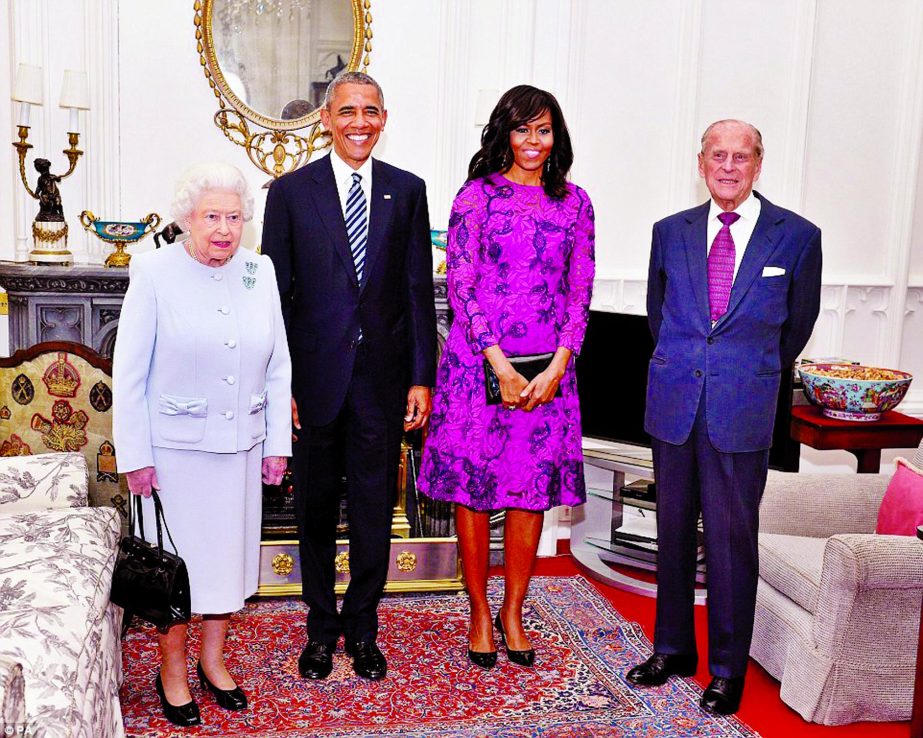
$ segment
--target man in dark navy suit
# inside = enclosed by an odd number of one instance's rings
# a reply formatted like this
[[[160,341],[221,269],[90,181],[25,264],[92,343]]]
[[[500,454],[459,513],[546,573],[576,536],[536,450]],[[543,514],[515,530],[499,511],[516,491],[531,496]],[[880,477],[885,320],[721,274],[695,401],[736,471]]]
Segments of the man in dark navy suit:
[[[671,674],[694,675],[697,661],[693,614],[698,515],[702,513],[707,574],[710,682],[699,704],[708,712],[730,714],[739,709],[752,634],[758,572],[758,506],[765,484],[781,373],[788,371],[810,337],[819,309],[821,278],[821,233],[817,227],[800,216],[776,206],[751,189],[761,170],[763,149],[760,131],[743,121],[725,120],[712,124],[704,133],[698,167],[712,197],[709,202],[654,224],[647,299],[649,322],[656,346],[650,363],[645,426],[652,437],[657,488],[658,593],[653,657],[629,671],[627,678],[637,685],[662,685]]]
[[[424,181],[413,175],[370,157],[387,119],[380,87],[370,76],[352,71],[336,77],[328,88],[321,119],[334,144],[331,154],[273,182],[267,198],[262,246],[275,265],[293,362],[292,415],[297,439],[293,451],[296,514],[299,528],[303,599],[308,605],[308,642],[299,659],[299,671],[305,678],[324,679],[332,670],[332,657],[341,633],[357,675],[378,680],[386,675],[386,660],[376,644],[378,603],[387,577],[392,513],[395,500],[402,432],[421,428],[429,418],[435,373],[436,333],[428,211]],[[350,535],[350,581],[339,613],[336,606],[334,565],[339,481],[344,463],[347,480],[346,504]]]

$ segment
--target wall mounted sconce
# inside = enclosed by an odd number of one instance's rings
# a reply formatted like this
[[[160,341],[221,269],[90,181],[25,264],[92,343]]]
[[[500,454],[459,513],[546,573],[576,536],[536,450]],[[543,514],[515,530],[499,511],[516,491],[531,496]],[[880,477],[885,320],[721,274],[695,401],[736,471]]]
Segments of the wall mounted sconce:
[[[70,111],[68,134],[69,147],[63,151],[69,162],[68,171],[62,175],[51,174],[51,161],[41,158],[35,159],[34,165],[39,174],[35,191],[29,185],[25,167],[28,150],[34,147],[27,141],[29,133],[30,106],[43,104],[42,68],[20,63],[11,99],[21,103],[18,130],[19,141],[12,144],[17,149],[21,179],[28,194],[39,201],[39,211],[32,224],[33,249],[30,253],[30,261],[40,264],[70,264],[72,255],[67,248],[68,227],[64,215],[58,183],[72,174],[83,151],[77,148],[79,141],[79,110],[89,110],[89,93],[86,73],[72,70],[65,70],[59,106]]]

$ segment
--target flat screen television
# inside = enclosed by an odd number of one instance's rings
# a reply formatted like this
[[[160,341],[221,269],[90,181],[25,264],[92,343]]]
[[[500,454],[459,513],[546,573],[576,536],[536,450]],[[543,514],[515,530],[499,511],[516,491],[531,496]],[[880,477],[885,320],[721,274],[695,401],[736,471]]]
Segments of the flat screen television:
[[[644,430],[644,419],[648,364],[654,348],[646,316],[591,310],[582,350],[576,361],[576,371],[581,413],[583,435],[606,440],[650,446],[650,438]]]
[[[576,370],[581,412],[583,436],[605,440],[649,446],[651,437],[644,431],[644,419],[648,365],[654,347],[646,316],[591,310],[583,347],[576,361]],[[777,408],[774,434],[769,463],[771,468],[792,471],[798,471],[799,447],[789,436],[793,387],[791,370],[783,372]]]

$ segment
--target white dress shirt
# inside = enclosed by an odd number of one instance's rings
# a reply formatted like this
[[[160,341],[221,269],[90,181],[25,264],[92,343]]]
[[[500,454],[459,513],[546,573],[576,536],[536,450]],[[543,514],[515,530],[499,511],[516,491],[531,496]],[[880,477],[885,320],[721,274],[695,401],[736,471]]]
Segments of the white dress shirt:
[[[331,151],[330,158],[341,206],[341,210],[345,216],[348,194],[353,182],[352,176],[354,172],[361,175],[360,185],[365,195],[366,201],[366,218],[368,223],[369,211],[369,205],[371,201],[372,185],[372,157],[368,158],[358,169],[354,169],[337,155],[335,151]]]
[[[761,201],[751,192],[748,197],[735,211],[741,217],[729,227],[735,246],[734,278],[736,278],[744,253],[751,237],[761,211]],[[709,254],[712,245],[718,233],[723,226],[718,216],[725,211],[712,199],[710,203],[707,225],[707,249]]]

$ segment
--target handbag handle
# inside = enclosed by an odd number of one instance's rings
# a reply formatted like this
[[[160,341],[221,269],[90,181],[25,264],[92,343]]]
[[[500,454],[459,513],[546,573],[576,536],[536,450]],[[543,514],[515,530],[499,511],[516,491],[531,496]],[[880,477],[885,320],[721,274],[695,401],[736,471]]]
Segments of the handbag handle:
[[[167,525],[162,504],[157,491],[152,489],[152,494],[155,510],[155,519],[157,535],[157,547],[160,559],[163,560],[163,528],[167,533],[168,539],[174,551],[178,555],[178,550]],[[135,508],[141,538],[145,539],[143,517],[143,510],[140,495],[132,495],[132,503],[129,507],[129,535],[134,536],[135,532],[134,525],[135,521],[131,513],[133,508]]]

